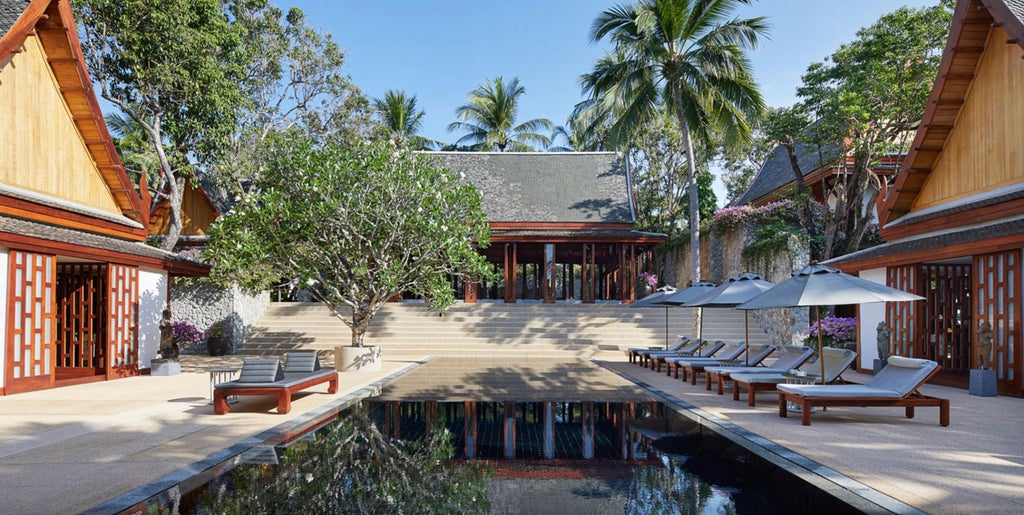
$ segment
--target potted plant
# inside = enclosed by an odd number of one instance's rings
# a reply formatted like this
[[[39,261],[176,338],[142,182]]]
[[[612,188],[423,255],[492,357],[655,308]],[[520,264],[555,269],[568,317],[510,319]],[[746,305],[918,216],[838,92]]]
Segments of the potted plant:
[[[657,275],[646,271],[639,274],[638,277],[639,285],[641,290],[642,296],[646,296],[652,294],[657,286],[659,279]]]
[[[206,332],[206,342],[207,350],[210,356],[223,356],[228,354],[232,348],[232,344],[230,332],[230,327],[227,321],[223,320],[214,323]]]
[[[190,322],[185,320],[171,323],[172,331],[172,338],[180,353],[187,354],[199,354],[205,351],[206,335]]]
[[[460,177],[437,165],[434,157],[415,153],[394,141],[319,142],[298,134],[274,141],[263,172],[254,185],[253,192],[211,226],[206,254],[213,265],[211,278],[221,284],[237,284],[247,291],[261,291],[285,278],[304,285],[316,301],[322,302],[351,332],[351,346],[336,349],[338,370],[363,370],[380,367],[381,350],[364,346],[364,335],[374,314],[396,295],[406,291],[423,298],[439,312],[456,301],[450,280],[454,277],[472,280],[494,276],[477,248],[488,245],[490,235],[478,192]]]

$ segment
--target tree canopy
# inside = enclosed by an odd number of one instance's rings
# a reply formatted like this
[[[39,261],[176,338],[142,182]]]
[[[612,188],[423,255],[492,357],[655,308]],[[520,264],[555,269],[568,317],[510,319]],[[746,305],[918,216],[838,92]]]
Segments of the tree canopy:
[[[455,146],[468,145],[471,151],[532,151],[537,149],[533,146],[548,147],[551,138],[537,131],[543,130],[550,132],[553,127],[549,119],[539,118],[517,123],[519,103],[526,91],[516,77],[507,82],[500,76],[492,80],[488,79],[485,83],[469,93],[466,103],[456,108],[456,115],[460,120],[449,124],[448,132],[467,132],[456,141]]]
[[[382,123],[387,136],[397,141],[403,142],[412,148],[422,150],[426,150],[441,146],[438,142],[426,138],[418,134],[422,126],[422,120],[426,113],[417,107],[417,99],[415,95],[410,96],[400,90],[387,90],[382,98],[376,98],[373,102],[376,112]]]
[[[432,307],[443,310],[455,301],[450,279],[461,276],[472,280],[489,276],[485,259],[475,248],[489,244],[489,231],[477,191],[454,174],[433,164],[433,158],[389,141],[363,141],[349,145],[315,142],[301,134],[273,141],[265,171],[253,193],[209,228],[211,240],[205,254],[214,265],[211,278],[225,284],[236,283],[249,290],[258,291],[285,280],[309,286],[309,290],[352,330],[352,346],[361,346],[369,320],[387,301],[404,292],[425,297]]]

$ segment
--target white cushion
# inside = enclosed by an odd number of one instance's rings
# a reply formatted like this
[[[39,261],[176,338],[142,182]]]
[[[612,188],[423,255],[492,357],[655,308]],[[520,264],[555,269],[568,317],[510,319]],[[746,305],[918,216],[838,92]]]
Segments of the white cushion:
[[[888,365],[905,368],[924,368],[931,361],[923,359],[918,359],[899,356],[890,356],[887,360]]]

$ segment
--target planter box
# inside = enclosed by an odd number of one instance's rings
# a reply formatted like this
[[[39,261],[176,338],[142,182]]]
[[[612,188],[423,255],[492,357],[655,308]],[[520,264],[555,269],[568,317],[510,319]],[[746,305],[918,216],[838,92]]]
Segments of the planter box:
[[[335,369],[341,372],[378,371],[382,369],[382,362],[381,347],[377,346],[354,347],[348,346],[335,347]]]
[[[997,397],[997,390],[996,371],[991,369],[986,370],[982,369],[971,369],[969,377],[969,395],[985,397]]]
[[[169,376],[181,374],[181,366],[179,361],[173,360],[156,359],[151,361],[151,369],[150,374],[153,376]]]

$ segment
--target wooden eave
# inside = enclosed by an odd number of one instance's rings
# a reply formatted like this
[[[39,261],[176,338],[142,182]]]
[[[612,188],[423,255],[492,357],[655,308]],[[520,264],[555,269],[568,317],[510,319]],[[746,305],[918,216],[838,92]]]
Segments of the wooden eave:
[[[880,212],[880,223],[885,237],[890,237],[883,228],[887,223],[909,212],[944,148],[965,101],[984,51],[986,42],[993,26],[1001,26],[1024,49],[1024,27],[1002,2],[990,0],[961,0],[956,7],[941,64],[919,127],[905,161],[905,165],[897,176]]]
[[[839,168],[835,165],[827,165],[823,167],[819,167],[804,175],[803,182],[812,190],[812,194],[819,194],[820,190],[819,186],[822,180],[828,177],[839,174]],[[750,205],[755,206],[762,206],[771,202],[787,197],[787,193],[790,192],[795,181],[791,181],[761,196],[750,201]],[[874,171],[877,175],[886,176],[893,174],[893,170],[876,168]],[[853,166],[853,157],[846,157],[846,166]],[[891,164],[897,163],[899,159],[894,159]],[[817,201],[824,201],[821,197]]]
[[[1009,201],[960,212],[954,212],[926,220],[903,224],[885,229],[886,240],[893,240],[912,236],[918,234],[958,228],[967,225],[992,221],[1014,216],[1024,215],[1024,199],[1016,199]]]
[[[864,259],[853,259],[839,263],[827,263],[830,266],[852,274],[860,271],[880,268],[895,267],[962,257],[1020,249],[1022,244],[1021,234],[1008,234],[1000,237],[973,242],[943,246],[931,249],[926,253],[915,251],[902,252]]]
[[[489,222],[491,230],[587,230],[610,229],[619,229],[632,230],[636,227],[631,223],[598,223],[576,222]]]
[[[17,52],[28,36],[34,33],[42,46],[62,96],[72,116],[73,121],[99,171],[123,215],[140,223],[144,228],[148,226],[148,200],[140,196],[129,179],[109,133],[86,67],[69,0],[33,0],[8,32],[0,37],[0,60],[6,59],[11,53]],[[143,240],[146,235],[146,230],[128,231]],[[148,191],[144,189],[143,195],[148,197]]]

